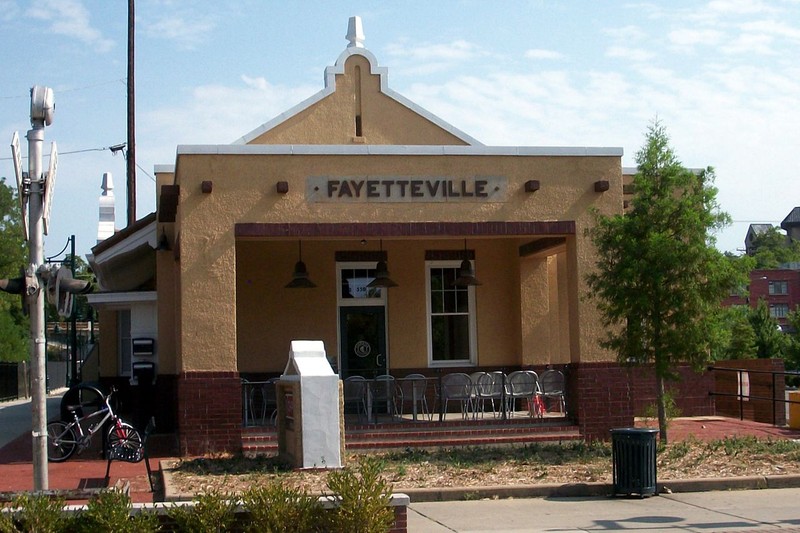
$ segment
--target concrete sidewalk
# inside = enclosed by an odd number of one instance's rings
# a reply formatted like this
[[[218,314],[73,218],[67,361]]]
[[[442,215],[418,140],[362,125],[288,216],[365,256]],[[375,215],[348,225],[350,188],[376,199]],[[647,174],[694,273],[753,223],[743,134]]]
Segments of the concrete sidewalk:
[[[636,532],[736,532],[765,531],[800,532],[800,489],[766,489],[741,491],[723,491],[661,495],[643,499],[606,497],[513,499],[427,503],[412,503],[408,510],[408,532],[441,533],[447,532],[472,533],[500,531],[511,532],[631,531]]]

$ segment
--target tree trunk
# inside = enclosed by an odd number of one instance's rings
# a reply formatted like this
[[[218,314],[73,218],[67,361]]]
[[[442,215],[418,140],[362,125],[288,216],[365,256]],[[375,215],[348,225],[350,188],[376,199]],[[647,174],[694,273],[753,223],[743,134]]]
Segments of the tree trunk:
[[[661,375],[656,375],[656,395],[658,415],[660,440],[665,446],[668,442],[667,429],[667,417],[665,405],[665,394],[664,379]]]

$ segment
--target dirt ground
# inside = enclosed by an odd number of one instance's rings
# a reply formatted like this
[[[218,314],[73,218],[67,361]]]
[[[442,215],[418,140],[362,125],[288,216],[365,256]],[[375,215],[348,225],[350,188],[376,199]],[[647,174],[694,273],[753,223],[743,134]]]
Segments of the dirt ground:
[[[445,487],[461,487],[555,483],[612,482],[612,464],[611,445],[607,444],[564,450],[555,445],[542,447],[541,452],[532,455],[519,448],[488,451],[426,453],[409,451],[405,454],[377,455],[385,464],[384,474],[397,492],[407,488]],[[800,474],[800,443],[794,440],[744,436],[706,442],[692,437],[660,448],[656,456],[659,482],[681,479],[767,475]],[[275,471],[275,464],[268,461],[239,458],[208,459],[184,463],[172,476],[177,489],[183,493],[198,493],[212,489],[237,494],[254,484],[261,484],[276,479],[311,492],[325,492],[326,471]],[[347,465],[356,464],[359,456],[347,455]]]

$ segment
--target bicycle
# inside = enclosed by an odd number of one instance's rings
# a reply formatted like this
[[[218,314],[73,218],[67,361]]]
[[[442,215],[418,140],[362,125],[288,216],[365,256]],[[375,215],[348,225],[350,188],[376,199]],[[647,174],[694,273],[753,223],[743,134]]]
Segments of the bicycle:
[[[52,462],[60,462],[65,461],[77,451],[78,455],[90,445],[93,437],[108,421],[112,424],[106,435],[106,455],[112,449],[127,455],[137,456],[143,453],[143,442],[140,433],[130,424],[122,420],[114,411],[111,405],[111,397],[116,392],[113,388],[110,393],[103,397],[103,406],[97,411],[84,416],[78,414],[82,412],[80,405],[71,405],[66,407],[73,418],[71,422],[59,421],[50,422],[47,426],[47,450],[48,460]],[[97,422],[88,422],[98,418]]]

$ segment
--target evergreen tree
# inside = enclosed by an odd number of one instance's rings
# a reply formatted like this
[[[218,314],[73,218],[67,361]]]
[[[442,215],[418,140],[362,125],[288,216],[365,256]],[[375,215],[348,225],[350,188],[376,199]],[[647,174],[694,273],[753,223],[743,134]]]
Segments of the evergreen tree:
[[[667,134],[660,122],[655,121],[647,131],[645,146],[635,155],[639,170],[634,179],[634,196],[630,213],[612,216],[596,215],[596,224],[590,233],[598,254],[597,269],[586,277],[609,332],[602,346],[614,351],[621,363],[653,364],[656,377],[656,393],[661,441],[668,442],[665,403],[665,380],[678,378],[674,370],[678,363],[687,362],[700,369],[710,360],[711,348],[717,337],[716,324],[721,302],[735,282],[733,267],[715,247],[712,232],[728,223],[728,216],[719,210],[713,185],[714,173],[710,167],[697,173],[683,167],[670,147]]]
[[[766,302],[762,299],[758,303],[756,307],[751,310],[749,317],[750,324],[755,334],[756,342],[756,356],[759,358],[781,358],[785,356],[788,346],[789,338],[783,334],[776,320],[770,316]]]

